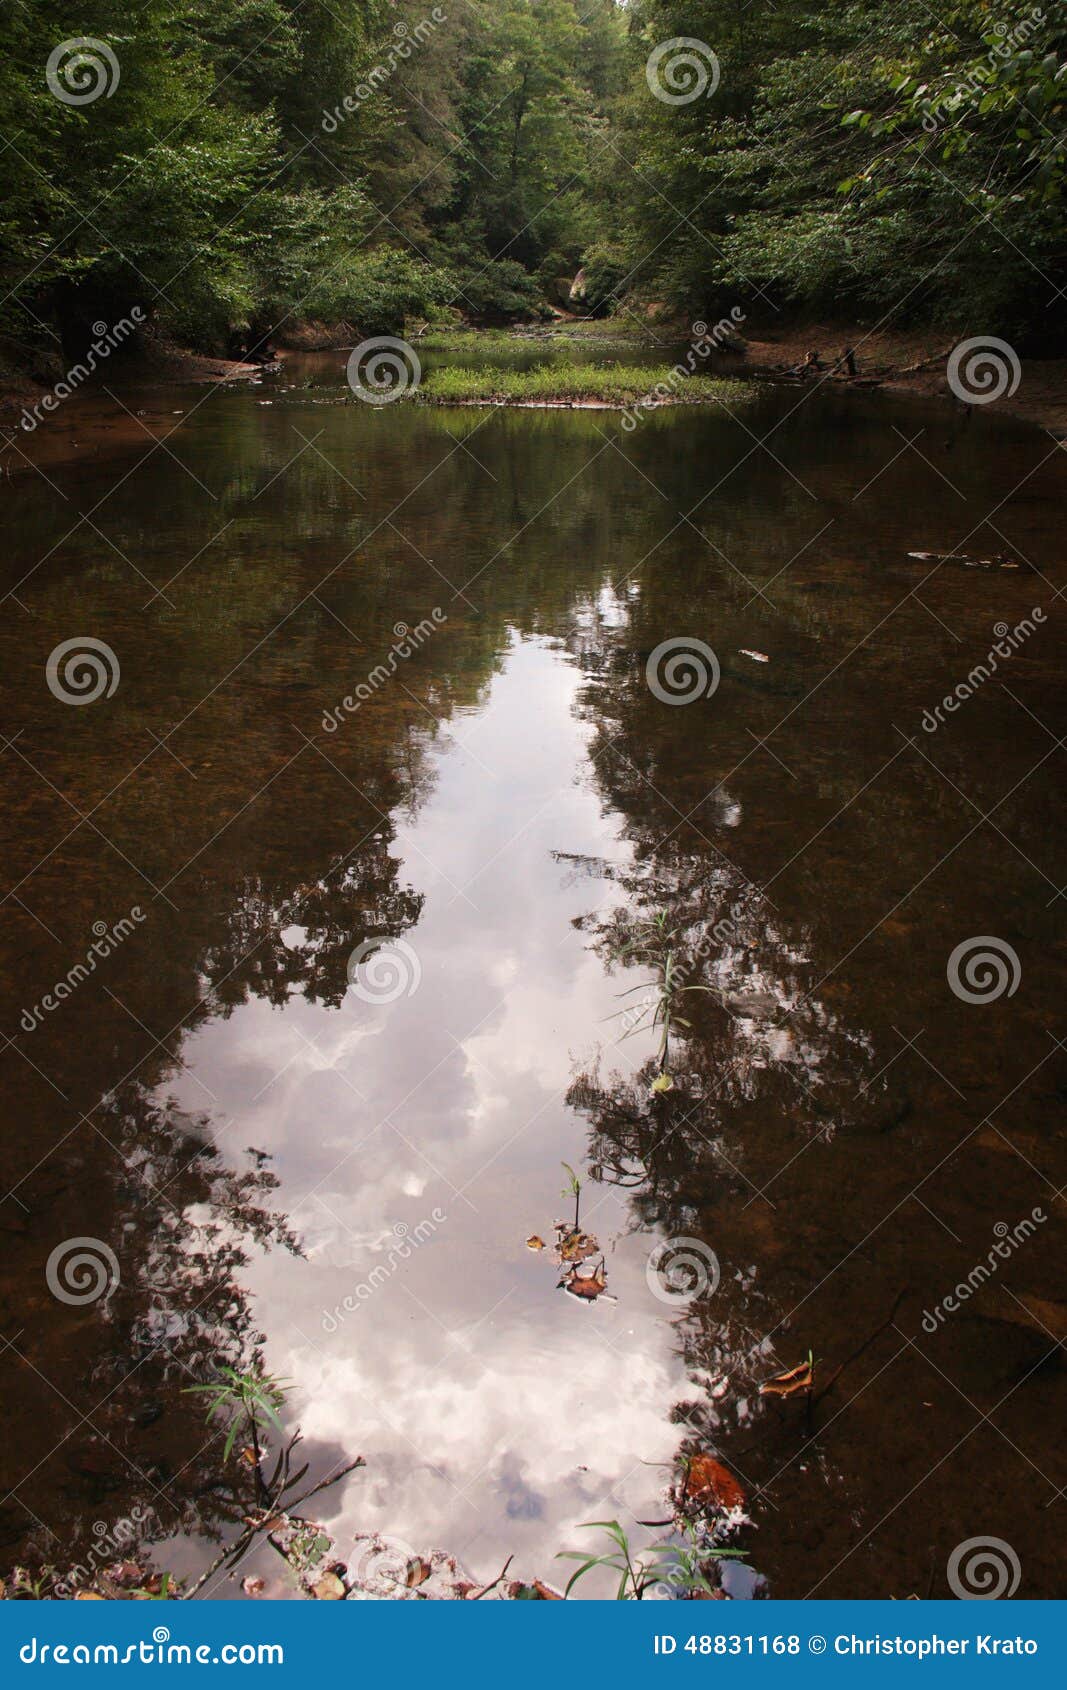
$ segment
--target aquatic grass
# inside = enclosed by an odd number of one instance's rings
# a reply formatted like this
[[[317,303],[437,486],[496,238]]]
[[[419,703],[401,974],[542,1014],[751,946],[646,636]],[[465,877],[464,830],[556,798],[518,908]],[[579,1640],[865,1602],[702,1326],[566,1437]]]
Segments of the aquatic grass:
[[[229,1365],[219,1368],[219,1377],[214,1383],[188,1387],[185,1394],[205,1394],[213,1397],[205,1413],[209,1422],[220,1412],[228,1412],[234,1415],[228,1430],[223,1453],[223,1460],[229,1459],[235,1441],[242,1427],[246,1427],[253,1444],[257,1473],[260,1459],[260,1434],[269,1423],[280,1433],[285,1432],[279,1414],[284,1404],[286,1385],[270,1376],[252,1372],[241,1373]]]
[[[557,1558],[581,1561],[582,1565],[571,1576],[564,1593],[568,1597],[574,1585],[595,1567],[604,1567],[620,1574],[615,1600],[642,1600],[648,1588],[665,1585],[682,1594],[713,1596],[719,1594],[704,1572],[705,1565],[713,1560],[745,1559],[747,1552],[699,1542],[690,1530],[687,1544],[669,1543],[651,1545],[637,1555],[633,1552],[625,1532],[617,1520],[588,1522],[578,1529],[601,1529],[616,1546],[608,1553],[588,1555],[583,1551],[559,1551]]]
[[[574,1230],[576,1234],[579,1230],[580,1200],[582,1181],[569,1164],[563,1161],[561,1165],[568,1176],[568,1180],[561,1192],[561,1196],[566,1197],[573,1196],[575,1204]]]
[[[631,987],[622,997],[641,991],[647,995],[637,1010],[619,1011],[630,1023],[624,1036],[631,1036],[643,1027],[659,1033],[657,1057],[658,1077],[651,1088],[656,1092],[669,1090],[672,1082],[668,1070],[671,1030],[676,1026],[689,1029],[692,1023],[679,1013],[679,1001],[683,994],[700,992],[719,997],[713,988],[700,983],[687,983],[685,962],[679,960],[683,929],[670,927],[666,914],[662,913],[634,927],[631,937],[612,948],[620,961],[642,963],[655,969],[655,979]]]
[[[691,404],[726,402],[733,406],[753,391],[744,382],[719,380],[696,373],[679,382],[668,365],[643,366],[595,365],[564,362],[523,370],[494,366],[479,368],[444,367],[427,371],[416,394],[421,400],[436,403],[523,404],[584,402],[623,407],[639,402],[666,386],[666,403]]]

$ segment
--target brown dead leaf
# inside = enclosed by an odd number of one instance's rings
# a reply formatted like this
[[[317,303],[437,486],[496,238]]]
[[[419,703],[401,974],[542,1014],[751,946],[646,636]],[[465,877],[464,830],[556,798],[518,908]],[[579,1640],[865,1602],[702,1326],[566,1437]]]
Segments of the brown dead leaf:
[[[600,1262],[591,1272],[583,1274],[576,1269],[564,1277],[560,1282],[561,1286],[573,1295],[584,1300],[593,1301],[606,1291],[606,1278],[603,1257]]]
[[[531,1582],[513,1581],[507,1586],[507,1594],[510,1600],[563,1600],[562,1595],[539,1579],[535,1579]]]
[[[106,1569],[106,1576],[109,1581],[121,1588],[136,1588],[143,1585],[145,1577],[145,1570],[131,1560],[110,1565]]]
[[[247,1597],[258,1597],[265,1588],[265,1581],[262,1577],[246,1576],[242,1581],[242,1590]]]
[[[760,1387],[760,1395],[774,1395],[786,1398],[812,1389],[814,1384],[814,1373],[812,1365],[809,1360],[764,1382]]]
[[[599,1245],[596,1238],[579,1230],[562,1228],[557,1239],[556,1252],[560,1263],[577,1264],[598,1253]]]
[[[431,1576],[432,1568],[429,1562],[419,1557],[415,1557],[408,1564],[405,1582],[407,1588],[411,1589],[418,1588]]]
[[[685,1475],[684,1496],[687,1501],[704,1502],[712,1500],[724,1509],[743,1508],[746,1502],[745,1492],[733,1474],[713,1456],[700,1452],[689,1459]]]
[[[545,1242],[537,1235],[532,1235],[525,1240],[527,1248],[533,1251],[542,1251],[545,1247]]]

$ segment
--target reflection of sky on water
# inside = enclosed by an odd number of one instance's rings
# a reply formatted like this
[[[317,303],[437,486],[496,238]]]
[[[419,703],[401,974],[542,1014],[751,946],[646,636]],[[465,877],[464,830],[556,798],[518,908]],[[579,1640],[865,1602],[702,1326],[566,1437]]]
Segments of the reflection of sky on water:
[[[582,1165],[585,1127],[562,1102],[574,1062],[618,1037],[619,978],[610,978],[570,922],[602,901],[622,900],[611,882],[569,875],[553,849],[628,863],[629,852],[590,786],[584,752],[588,732],[572,711],[579,678],[546,644],[516,645],[492,690],[492,708],[458,717],[441,754],[437,783],[423,811],[401,823],[395,847],[407,878],[426,898],[422,920],[407,936],[422,969],[416,993],[381,1008],[349,994],[339,1012],[296,999],[281,1013],[257,998],[198,1034],[184,1055],[218,1099],[218,1116],[245,1144],[270,1153],[282,1182],[279,1200],[306,1243],[307,1261],[258,1256],[250,1271],[270,1369],[293,1381],[292,1406],[310,1444],[365,1455],[369,1465],[340,1492],[344,1530],[386,1529],[419,1547],[446,1546],[488,1577],[512,1550],[541,1572],[582,1521],[631,1506],[647,1516],[663,1486],[663,1472],[642,1464],[670,1459],[678,1437],[667,1416],[684,1383],[668,1318],[645,1284],[646,1239],[623,1237],[627,1208],[610,1188],[590,1186],[582,1218],[605,1245],[612,1296],[588,1308],[557,1289],[553,1262],[524,1244],[566,1213],[560,1160]],[[625,1069],[646,1054],[640,1037],[614,1049],[612,1063]]]

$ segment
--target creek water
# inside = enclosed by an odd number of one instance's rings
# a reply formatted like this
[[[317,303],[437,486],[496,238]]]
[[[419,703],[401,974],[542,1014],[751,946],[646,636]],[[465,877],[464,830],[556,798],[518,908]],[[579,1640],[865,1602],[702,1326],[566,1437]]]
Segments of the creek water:
[[[1,1164],[2,1565],[81,1563],[120,1521],[136,1522],[123,1551],[192,1580],[234,1532],[234,1464],[189,1387],[254,1359],[290,1385],[285,1412],[316,1478],[360,1453],[367,1465],[315,1500],[344,1560],[357,1533],[454,1553],[477,1580],[512,1571],[560,1582],[555,1552],[588,1544],[582,1522],[618,1518],[636,1544],[658,1539],[679,1454],[714,1451],[748,1496],[739,1596],[945,1596],[946,1563],[960,1542],[996,1535],[1019,1557],[1023,1596],[1051,1596],[1063,1504],[1062,1141],[1064,657],[1061,453],[1041,430],[870,394],[763,389],[728,406],[661,411],[628,430],[612,411],[457,410],[345,403],[343,355],[318,354],[251,388],[137,390],[83,402],[97,443],[113,426],[122,447],[7,480],[2,617],[5,1129]],[[624,936],[661,916],[684,970],[668,1057],[673,1089],[652,1094],[657,1037],[631,1010],[656,972]],[[562,1162],[582,1177],[581,1223],[603,1254],[607,1291],[592,1301],[569,1296],[548,1246],[573,1207]],[[55,647],[88,637],[106,645],[110,687],[90,703],[67,703],[45,673]],[[684,705],[651,683],[676,638],[713,650],[719,683]],[[959,945],[993,937],[1012,983],[962,997],[949,978]],[[103,1292],[62,1276],[83,1237],[114,1258]],[[759,1390],[813,1355],[815,1403]],[[663,1276],[649,1256],[667,1240],[697,1263],[697,1282]],[[1018,570],[909,558],[914,551],[1019,561]],[[1002,628],[1021,631],[987,678],[977,676]],[[277,1555],[249,1563],[282,1594]]]

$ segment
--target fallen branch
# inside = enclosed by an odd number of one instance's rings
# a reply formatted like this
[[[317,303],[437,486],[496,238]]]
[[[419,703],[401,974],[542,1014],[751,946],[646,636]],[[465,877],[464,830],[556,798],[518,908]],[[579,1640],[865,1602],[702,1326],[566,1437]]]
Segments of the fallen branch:
[[[260,1520],[250,1522],[234,1543],[223,1550],[183,1596],[182,1600],[188,1600],[195,1596],[213,1574],[228,1561],[234,1566],[238,1564],[258,1534],[271,1527],[280,1518],[277,1507],[263,1510]],[[330,1476],[310,1488],[285,1508],[283,1512],[289,1517],[315,1495],[334,1484],[351,1472],[366,1465],[364,1457],[358,1456]]]

